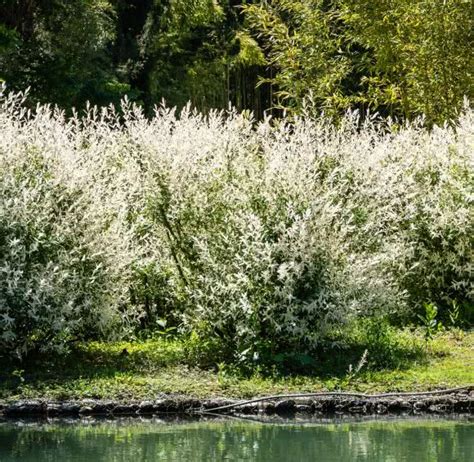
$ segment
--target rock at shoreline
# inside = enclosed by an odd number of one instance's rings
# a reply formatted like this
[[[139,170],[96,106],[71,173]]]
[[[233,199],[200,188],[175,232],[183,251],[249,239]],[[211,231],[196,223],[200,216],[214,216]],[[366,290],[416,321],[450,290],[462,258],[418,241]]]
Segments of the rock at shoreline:
[[[46,417],[69,416],[73,417],[102,415],[115,416],[124,416],[164,414],[199,414],[224,406],[233,405],[233,407],[219,411],[224,414],[268,415],[275,414],[282,415],[305,414],[329,415],[336,414],[373,415],[405,413],[416,414],[423,413],[444,414],[461,413],[474,414],[474,393],[467,387],[466,390],[457,391],[453,393],[436,395],[407,395],[381,398],[371,397],[354,399],[343,395],[317,398],[286,399],[263,401],[255,403],[242,403],[236,400],[226,399],[211,399],[201,400],[192,398],[168,397],[152,401],[126,402],[103,400],[59,401],[35,400],[23,400],[12,402],[0,402],[0,417],[27,417],[42,416]]]

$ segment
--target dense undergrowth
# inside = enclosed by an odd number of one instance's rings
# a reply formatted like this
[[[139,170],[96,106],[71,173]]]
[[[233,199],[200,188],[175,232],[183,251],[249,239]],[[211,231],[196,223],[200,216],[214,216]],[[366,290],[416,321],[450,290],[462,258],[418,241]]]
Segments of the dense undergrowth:
[[[158,108],[153,119],[146,119],[139,108],[124,102],[120,111],[91,107],[82,115],[66,119],[61,111],[40,105],[32,113],[23,107],[23,95],[2,95],[0,106],[0,347],[3,354],[20,357],[37,352],[68,350],[76,341],[133,336],[140,332],[180,333],[200,358],[254,364],[268,357],[292,364],[295,354],[301,364],[316,351],[349,346],[351,335],[342,335],[355,320],[377,326],[370,329],[374,346],[380,341],[381,323],[404,324],[421,318],[433,330],[440,322],[466,325],[472,320],[473,298],[472,267],[474,224],[472,213],[473,190],[474,112],[467,108],[453,127],[424,128],[420,121],[404,125],[349,114],[337,127],[324,120],[265,121],[260,123],[233,111],[204,116],[186,109],[178,117],[172,109]]]

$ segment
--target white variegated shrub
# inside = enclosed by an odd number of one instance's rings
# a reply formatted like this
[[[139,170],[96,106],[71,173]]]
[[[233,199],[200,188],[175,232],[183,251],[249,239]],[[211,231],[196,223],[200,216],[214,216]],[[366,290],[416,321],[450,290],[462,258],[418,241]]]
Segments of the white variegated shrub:
[[[127,275],[130,265],[125,248],[127,239],[116,231],[123,225],[117,226],[118,208],[98,207],[97,195],[101,193],[99,186],[92,182],[94,174],[102,174],[99,163],[95,161],[95,171],[91,173],[87,149],[77,149],[82,139],[75,131],[75,121],[65,122],[61,113],[52,113],[47,107],[38,108],[34,118],[21,110],[19,96],[11,95],[4,100],[0,117],[1,136],[0,147],[0,345],[2,350],[20,357],[34,349],[42,351],[61,351],[73,340],[110,334],[116,326],[123,326],[130,314],[120,310],[128,300]]]
[[[311,349],[327,341],[330,332],[355,317],[388,314],[411,317],[426,301],[446,306],[454,299],[467,310],[472,309],[473,195],[473,112],[467,108],[455,127],[427,129],[417,123],[397,128],[348,115],[338,128],[321,119],[257,123],[235,112],[201,115],[186,109],[177,117],[172,110],[161,108],[147,121],[139,109],[125,102],[121,110],[89,108],[83,116],[68,117],[45,106],[36,108],[33,115],[22,109],[21,95],[6,95],[2,100],[0,119],[0,346],[10,352],[24,353],[32,348],[61,349],[72,339],[124,332],[135,325],[148,326],[155,318],[166,318],[185,331],[195,331],[221,339],[233,352],[288,349]]]

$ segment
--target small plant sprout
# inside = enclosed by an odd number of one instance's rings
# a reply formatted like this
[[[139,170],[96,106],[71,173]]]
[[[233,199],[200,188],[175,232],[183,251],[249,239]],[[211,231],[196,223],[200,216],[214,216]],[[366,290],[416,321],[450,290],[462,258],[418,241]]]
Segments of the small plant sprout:
[[[350,364],[348,370],[348,374],[351,376],[356,376],[361,370],[367,362],[368,358],[368,351],[369,350],[365,349],[360,359],[354,369],[352,364]]]
[[[460,313],[459,306],[455,299],[451,301],[451,306],[448,312],[449,319],[451,327],[458,327],[460,320]]]
[[[423,324],[425,332],[425,340],[427,341],[432,340],[435,334],[441,330],[443,326],[442,322],[437,319],[438,309],[436,305],[432,303],[425,303],[424,305],[425,311],[424,315],[417,315]]]

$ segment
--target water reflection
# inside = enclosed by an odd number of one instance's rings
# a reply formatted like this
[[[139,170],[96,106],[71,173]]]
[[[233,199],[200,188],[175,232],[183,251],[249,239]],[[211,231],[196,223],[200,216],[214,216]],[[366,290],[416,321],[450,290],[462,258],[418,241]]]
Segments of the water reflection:
[[[286,423],[272,424],[233,420],[210,420],[170,422],[156,419],[152,420],[129,419],[112,421],[50,422],[0,422],[0,462],[113,461],[244,461],[366,461],[465,462],[473,460],[474,448],[474,423],[467,420],[406,420],[318,423]]]

